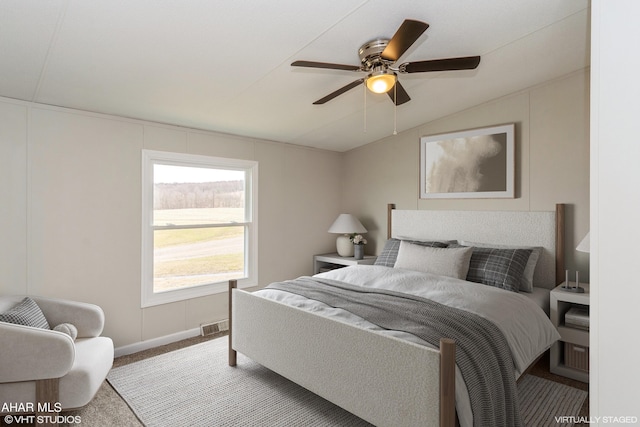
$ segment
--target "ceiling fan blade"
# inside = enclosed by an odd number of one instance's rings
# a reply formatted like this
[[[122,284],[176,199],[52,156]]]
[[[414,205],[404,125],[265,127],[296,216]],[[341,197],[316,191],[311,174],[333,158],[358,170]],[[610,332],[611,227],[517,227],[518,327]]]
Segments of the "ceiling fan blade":
[[[400,65],[400,73],[413,73],[439,71],[441,71],[475,69],[480,62],[480,56],[468,56],[470,57],[465,57],[442,59],[411,62]]]
[[[403,22],[381,54],[382,59],[396,62],[406,51],[422,34],[430,25],[421,21],[409,20],[408,19]]]
[[[361,67],[356,65],[352,65],[338,64],[319,62],[307,61],[296,61],[291,64],[291,66],[314,68],[331,69],[339,70],[354,71],[360,71]]]
[[[325,103],[346,92],[360,85],[364,82],[365,78],[362,78],[350,83],[347,85],[318,100],[313,103],[315,105],[320,105]]]
[[[387,92],[392,102],[395,102],[395,106],[401,105],[411,100],[410,96],[408,94],[399,81],[396,81],[395,87]]]

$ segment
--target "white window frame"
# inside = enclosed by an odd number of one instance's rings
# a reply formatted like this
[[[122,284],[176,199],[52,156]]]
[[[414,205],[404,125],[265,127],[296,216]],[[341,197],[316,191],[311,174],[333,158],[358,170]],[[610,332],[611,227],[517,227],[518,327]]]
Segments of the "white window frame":
[[[245,207],[245,222],[237,224],[246,226],[245,241],[245,266],[247,277],[238,279],[238,287],[245,288],[257,285],[258,246],[257,239],[257,202],[258,163],[254,161],[171,152],[149,150],[142,150],[142,251],[141,304],[142,308],[190,299],[224,292],[228,290],[227,282],[220,282],[155,293],[153,272],[154,254],[153,195],[154,179],[153,172],[155,164],[160,164],[190,167],[205,167],[219,169],[241,170],[246,172]]]

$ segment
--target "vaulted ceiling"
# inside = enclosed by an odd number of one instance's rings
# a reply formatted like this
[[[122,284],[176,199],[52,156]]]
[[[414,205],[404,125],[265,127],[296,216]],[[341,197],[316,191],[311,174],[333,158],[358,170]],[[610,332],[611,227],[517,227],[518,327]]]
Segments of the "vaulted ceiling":
[[[392,135],[396,117],[398,132],[589,66],[589,0],[309,0],[0,0],[0,96],[42,103],[338,151],[344,151]],[[473,55],[483,56],[476,70],[422,73],[400,76],[400,81],[413,100],[395,109],[387,95],[364,94],[364,88],[357,87],[321,106],[311,103],[360,77],[363,73],[290,67],[294,59],[359,65],[358,48],[368,40],[391,37],[406,18],[425,21],[431,26],[403,56],[400,62]]]

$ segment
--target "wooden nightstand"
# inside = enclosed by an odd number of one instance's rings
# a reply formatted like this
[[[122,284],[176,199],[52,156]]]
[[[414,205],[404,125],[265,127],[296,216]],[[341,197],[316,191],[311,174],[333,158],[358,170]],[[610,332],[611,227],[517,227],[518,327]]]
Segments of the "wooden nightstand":
[[[589,330],[581,325],[569,324],[564,319],[570,309],[588,312],[590,304],[589,284],[579,284],[585,289],[585,293],[576,293],[563,291],[559,289],[561,285],[550,292],[550,319],[561,335],[561,339],[552,346],[550,352],[550,372],[584,382],[589,382]]]
[[[313,274],[315,274],[333,269],[340,268],[352,265],[373,265],[377,257],[370,255],[365,255],[363,259],[357,260],[353,257],[343,257],[334,252],[329,254],[314,255],[313,260]]]

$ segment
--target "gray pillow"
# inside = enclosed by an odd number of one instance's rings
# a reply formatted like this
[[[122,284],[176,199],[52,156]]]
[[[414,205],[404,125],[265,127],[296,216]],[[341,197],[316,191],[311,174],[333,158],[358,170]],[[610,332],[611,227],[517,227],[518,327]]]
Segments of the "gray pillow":
[[[472,247],[450,248],[437,248],[418,245],[402,241],[400,247],[396,263],[394,267],[407,269],[465,280],[469,269],[470,259],[473,249]]]
[[[0,321],[27,326],[45,329],[50,329],[50,326],[41,310],[34,300],[26,296],[21,302],[4,313],[0,314]]]
[[[476,282],[516,292],[518,292],[523,281],[524,273],[528,260],[532,251],[531,249],[509,249],[483,248],[473,247],[467,279],[469,281]]]
[[[374,265],[377,265],[390,267],[394,267],[396,262],[401,241],[400,239],[390,238],[385,244],[381,252],[376,259]],[[446,243],[435,241],[424,241],[406,240],[407,242],[423,246],[445,248],[449,245]]]

